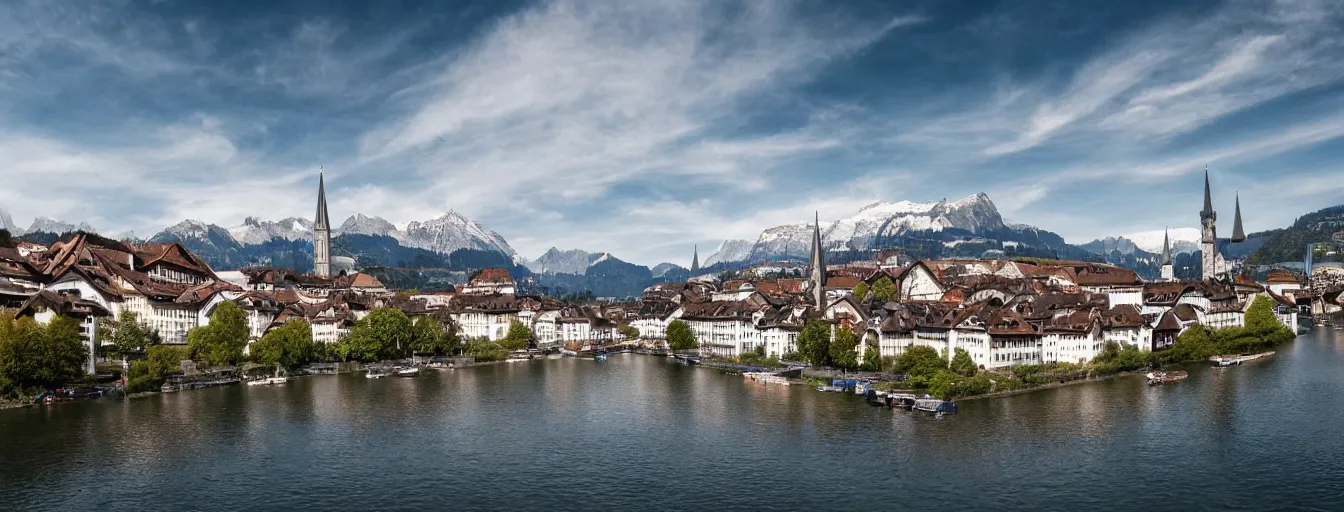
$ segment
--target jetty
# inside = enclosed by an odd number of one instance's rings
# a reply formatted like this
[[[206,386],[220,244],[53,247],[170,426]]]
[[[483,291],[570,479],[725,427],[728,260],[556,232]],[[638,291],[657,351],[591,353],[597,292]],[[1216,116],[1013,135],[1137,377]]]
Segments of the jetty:
[[[1243,363],[1272,356],[1276,353],[1272,351],[1248,355],[1217,355],[1209,357],[1209,361],[1213,362],[1216,366],[1223,367],[1243,364]]]

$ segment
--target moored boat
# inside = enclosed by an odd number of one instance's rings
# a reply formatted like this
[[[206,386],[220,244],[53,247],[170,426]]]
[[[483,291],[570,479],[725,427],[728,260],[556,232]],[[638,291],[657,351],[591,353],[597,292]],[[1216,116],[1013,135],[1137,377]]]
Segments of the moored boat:
[[[957,410],[956,405],[954,402],[930,398],[928,399],[917,399],[912,410],[930,414],[939,417],[956,414]]]
[[[394,369],[394,374],[399,377],[417,377],[420,373],[420,368],[416,367],[405,367],[401,368]]]
[[[382,370],[375,368],[369,368],[366,373],[365,377],[371,379],[382,378],[387,376],[388,374]]]
[[[593,357],[595,361],[599,361],[600,362],[608,360],[608,354],[605,350],[601,350],[594,353]]]
[[[1156,385],[1176,382],[1184,379],[1188,377],[1188,373],[1183,371],[1157,371],[1153,372],[1149,372],[1146,376],[1150,385]]]

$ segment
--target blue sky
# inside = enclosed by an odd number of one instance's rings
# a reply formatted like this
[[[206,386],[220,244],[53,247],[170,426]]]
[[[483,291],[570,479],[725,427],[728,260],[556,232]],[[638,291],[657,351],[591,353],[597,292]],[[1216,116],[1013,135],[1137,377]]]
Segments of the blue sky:
[[[188,217],[231,227],[250,215],[271,219],[312,215],[318,165],[326,166],[333,223],[359,212],[399,222],[429,219],[452,208],[502,234],[521,254],[533,258],[551,246],[611,252],[632,262],[688,262],[692,243],[707,253],[723,238],[754,238],[762,228],[806,220],[817,209],[823,220],[848,216],[874,200],[933,201],[987,191],[1010,222],[1034,224],[1079,243],[1101,236],[1197,224],[1203,167],[1210,166],[1217,209],[1229,212],[1239,190],[1248,231],[1282,227],[1301,214],[1344,201],[1344,2],[1308,0],[1200,2],[714,1],[372,2],[18,2],[0,3],[0,204],[23,226],[38,214],[144,236]]]

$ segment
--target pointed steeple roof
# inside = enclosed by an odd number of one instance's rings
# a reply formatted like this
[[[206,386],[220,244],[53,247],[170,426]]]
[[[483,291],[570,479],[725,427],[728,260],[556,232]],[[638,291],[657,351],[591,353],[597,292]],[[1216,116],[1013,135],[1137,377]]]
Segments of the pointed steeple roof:
[[[1201,218],[1211,218],[1214,214],[1214,210],[1212,206],[1211,194],[1209,176],[1207,167],[1206,165],[1205,174],[1204,201],[1203,209],[1201,212]]]
[[[1246,237],[1244,233],[1242,219],[1240,211],[1239,198],[1239,192],[1237,195],[1235,212],[1233,229],[1233,233],[1231,238],[1231,242],[1238,243],[1245,241]]]
[[[314,230],[325,229],[330,231],[330,225],[327,206],[325,197],[324,180],[324,172],[320,167],[319,190],[316,217],[314,221]]]
[[[693,275],[699,271],[700,267],[698,259],[698,245],[693,245],[693,260],[691,264],[690,270]]]
[[[1161,265],[1172,265],[1171,249],[1169,239],[1169,232],[1164,232],[1164,243],[1161,257],[1162,257]]]
[[[826,280],[826,268],[824,260],[824,251],[820,231],[819,214],[818,212],[814,226],[814,233],[812,243],[812,254],[811,258],[812,274],[812,283],[814,290],[816,303],[818,307],[825,307],[824,300],[824,288]]]

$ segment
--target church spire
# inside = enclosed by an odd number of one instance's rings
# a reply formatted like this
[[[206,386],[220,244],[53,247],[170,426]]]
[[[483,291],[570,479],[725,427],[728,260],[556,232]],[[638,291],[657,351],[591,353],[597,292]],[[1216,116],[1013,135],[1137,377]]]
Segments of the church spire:
[[[1211,193],[1208,169],[1206,165],[1205,173],[1204,200],[1203,210],[1201,212],[1201,218],[1215,218],[1215,212],[1212,206]]]
[[[331,276],[330,255],[330,226],[325,196],[324,173],[320,166],[319,188],[317,210],[313,226],[314,237],[313,242],[313,252],[314,274],[323,278]]]
[[[826,279],[826,266],[824,260],[824,251],[820,232],[819,213],[818,213],[815,220],[811,259],[812,273],[811,278],[815,302],[820,309],[826,306],[824,298],[825,296],[824,288]]]
[[[700,265],[698,259],[698,246],[693,244],[693,260],[691,264],[690,271],[693,278],[698,273],[700,269]]]
[[[1245,241],[1246,237],[1244,233],[1239,202],[1239,193],[1237,194],[1233,230],[1231,242],[1235,243],[1240,243]]]
[[[1164,232],[1164,243],[1161,256],[1162,258],[1161,265],[1172,265],[1171,249],[1169,239],[1169,230]]]
[[[325,196],[324,181],[324,171],[320,166],[319,187],[318,200],[316,217],[314,223],[314,229],[330,229],[327,207]]]

